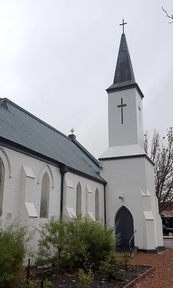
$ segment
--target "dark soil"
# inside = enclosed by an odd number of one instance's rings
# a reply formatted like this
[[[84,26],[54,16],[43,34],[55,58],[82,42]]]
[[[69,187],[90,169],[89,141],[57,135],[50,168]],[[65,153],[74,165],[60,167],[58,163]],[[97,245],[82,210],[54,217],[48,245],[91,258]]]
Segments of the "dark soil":
[[[99,273],[95,273],[91,284],[90,288],[122,288],[133,280],[138,277],[145,272],[151,267],[147,266],[143,266],[137,265],[132,268],[128,269],[128,271],[121,271],[121,279],[106,279],[103,275]],[[78,273],[70,273],[72,272],[60,274],[56,273],[56,270],[44,270],[46,271],[36,269],[32,270],[31,268],[30,275],[30,279],[44,279],[46,278],[51,281],[52,284],[51,288],[63,287],[66,288],[81,288],[83,287],[79,279]]]

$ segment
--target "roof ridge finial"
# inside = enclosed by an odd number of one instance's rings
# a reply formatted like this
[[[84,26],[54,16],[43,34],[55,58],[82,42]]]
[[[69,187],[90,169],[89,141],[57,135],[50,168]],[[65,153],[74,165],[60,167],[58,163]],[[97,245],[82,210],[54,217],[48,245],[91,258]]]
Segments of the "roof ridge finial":
[[[75,130],[72,128],[71,128],[70,132],[73,134]]]
[[[123,35],[124,33],[124,26],[128,23],[123,21],[125,20],[123,19],[121,24],[119,25],[122,26],[123,26]]]

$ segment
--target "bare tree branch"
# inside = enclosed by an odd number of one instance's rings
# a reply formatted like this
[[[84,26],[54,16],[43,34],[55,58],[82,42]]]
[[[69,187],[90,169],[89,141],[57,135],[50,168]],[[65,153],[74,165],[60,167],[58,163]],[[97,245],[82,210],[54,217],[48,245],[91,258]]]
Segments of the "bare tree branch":
[[[162,6],[162,9],[166,15],[166,17],[171,18],[169,19],[173,19],[173,15],[168,14],[168,13]],[[172,21],[170,22],[169,23],[169,24],[173,23],[173,21]]]
[[[167,136],[162,138],[161,137],[157,131],[155,130],[149,145],[149,140],[148,142],[149,137],[147,133],[144,136],[144,143],[145,151],[154,163],[155,164],[154,168],[155,178],[155,189],[156,195],[158,199],[159,205],[159,211],[161,212],[166,209],[166,208],[169,204],[169,202],[173,200],[173,129],[171,126],[168,130]],[[150,150],[149,148],[150,145]]]

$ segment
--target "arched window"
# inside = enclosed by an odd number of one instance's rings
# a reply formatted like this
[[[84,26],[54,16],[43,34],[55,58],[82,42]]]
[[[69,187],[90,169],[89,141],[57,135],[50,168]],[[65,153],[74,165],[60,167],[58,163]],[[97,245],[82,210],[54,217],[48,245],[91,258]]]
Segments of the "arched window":
[[[48,218],[49,206],[49,196],[50,186],[50,182],[49,177],[47,171],[43,176],[42,180],[41,193],[40,211],[40,218]]]
[[[0,217],[2,214],[2,210],[3,196],[4,186],[5,170],[4,164],[1,158],[0,159]]]
[[[98,187],[95,192],[95,219],[98,220],[99,220],[99,194]]]
[[[81,190],[81,185],[79,182],[76,189],[76,216],[82,215],[81,214],[81,193],[82,195]]]

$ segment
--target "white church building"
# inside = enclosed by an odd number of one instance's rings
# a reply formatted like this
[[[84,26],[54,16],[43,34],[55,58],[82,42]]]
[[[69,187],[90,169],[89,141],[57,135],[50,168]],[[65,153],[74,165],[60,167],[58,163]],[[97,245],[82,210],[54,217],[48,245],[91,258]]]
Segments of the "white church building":
[[[124,32],[121,37],[120,45],[113,84],[107,89],[108,97],[108,117],[109,147],[97,161],[77,140],[73,133],[68,137],[11,101],[6,98],[0,98],[0,220],[4,223],[19,217],[22,224],[38,227],[40,223],[45,223],[51,218],[66,217],[87,216],[94,220],[98,220],[105,224],[116,225],[116,232],[120,234],[120,246],[128,247],[130,242],[140,250],[150,253],[154,253],[163,248],[162,224],[158,209],[158,203],[155,195],[154,174],[153,163],[144,152],[142,110],[142,101],[144,96],[135,80],[125,35]],[[35,241],[39,238],[36,232]]]

